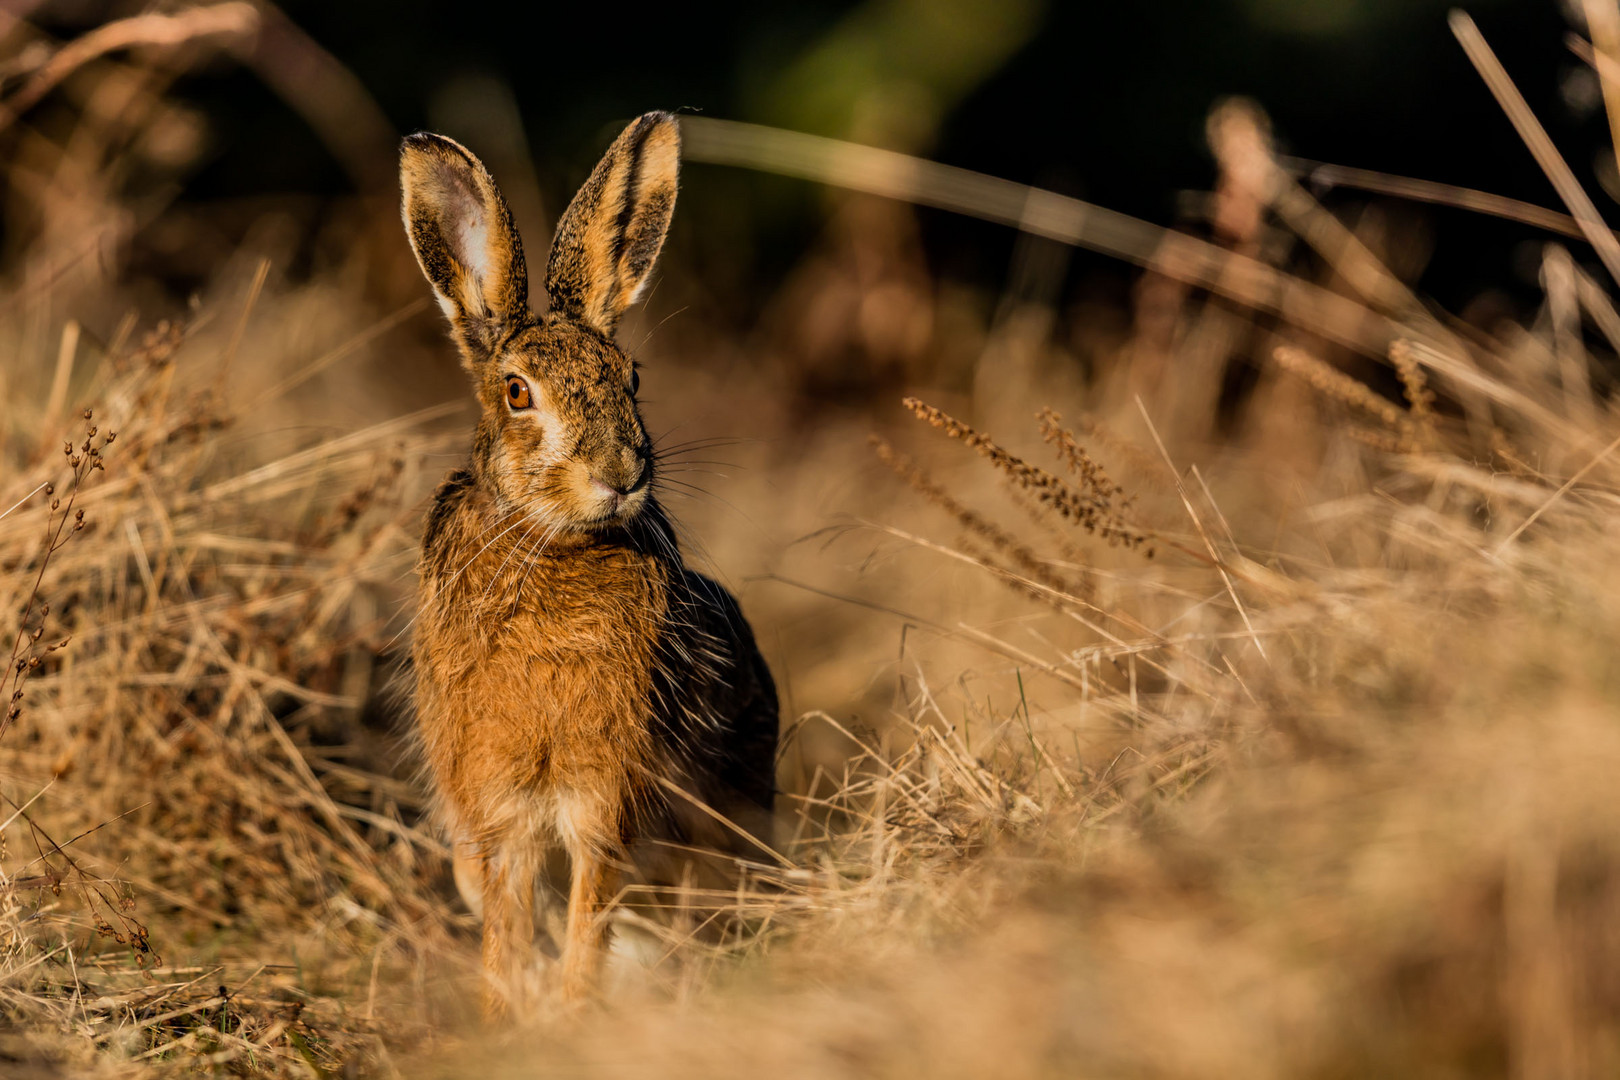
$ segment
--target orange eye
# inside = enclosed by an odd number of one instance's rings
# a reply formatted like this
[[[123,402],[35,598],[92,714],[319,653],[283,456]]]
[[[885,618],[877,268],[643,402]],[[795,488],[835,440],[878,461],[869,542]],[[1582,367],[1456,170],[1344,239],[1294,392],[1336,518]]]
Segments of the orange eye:
[[[506,383],[506,396],[509,407],[514,410],[528,409],[532,404],[530,390],[526,382],[520,376],[507,376]]]

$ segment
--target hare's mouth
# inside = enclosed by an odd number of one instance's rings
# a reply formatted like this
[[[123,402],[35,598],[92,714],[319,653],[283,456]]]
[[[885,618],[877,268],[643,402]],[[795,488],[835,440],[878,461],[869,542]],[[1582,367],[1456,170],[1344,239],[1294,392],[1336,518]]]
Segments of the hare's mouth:
[[[644,469],[629,483],[617,482],[598,475],[590,475],[585,485],[593,514],[590,524],[599,527],[608,527],[624,523],[639,513],[645,503],[651,469]]]
[[[595,498],[594,513],[581,523],[585,528],[602,529],[624,524],[639,514],[645,505],[647,485],[641,483],[628,491],[620,491],[594,480],[591,483],[592,494]]]

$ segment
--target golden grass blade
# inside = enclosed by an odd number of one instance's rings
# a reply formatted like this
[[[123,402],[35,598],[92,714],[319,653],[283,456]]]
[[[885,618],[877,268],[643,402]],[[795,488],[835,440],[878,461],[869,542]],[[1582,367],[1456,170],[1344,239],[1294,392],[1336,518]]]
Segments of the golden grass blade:
[[[1589,367],[1589,359],[1583,340],[1574,260],[1567,249],[1557,243],[1548,243],[1543,252],[1543,287],[1552,326],[1552,345],[1567,417],[1583,428],[1590,426],[1594,417],[1594,404]]]
[[[1520,536],[1554,504],[1565,495],[1582,479],[1620,446],[1620,436],[1616,438],[1567,480],[1502,541],[1498,544],[1493,554],[1498,556]]]
[[[1310,183],[1326,187],[1341,187],[1367,191],[1413,201],[1462,209],[1525,224],[1576,239],[1585,239],[1587,235],[1572,216],[1539,205],[1471,188],[1333,164],[1299,164]]]
[[[77,320],[68,320],[64,325],[60,341],[57,359],[42,418],[42,427],[47,428],[55,421],[65,402],[79,342],[81,329]]]
[[[286,393],[332,365],[342,360],[411,318],[432,306],[430,297],[422,297],[403,306],[338,346],[282,379],[260,394],[249,407],[250,411]]]
[[[672,794],[676,795],[737,836],[750,843],[784,867],[791,868],[795,865],[790,860],[710,806],[665,777],[649,773],[647,775]]]
[[[882,149],[742,122],[683,116],[683,155],[691,161],[753,168],[973,216],[1127,260],[1193,286],[1209,289],[1248,307],[1267,312],[1370,356],[1382,358],[1390,340],[1404,333],[1416,333],[1350,299],[1203,240],[1050,191]]]
[[[1598,73],[1610,128],[1612,148],[1620,155],[1620,7],[1612,0],[1583,0],[1582,8],[1591,38],[1591,62]]]
[[[271,268],[271,262],[267,257],[260,260],[256,268],[240,315],[231,337],[220,359],[215,377],[216,388],[223,388],[246,331],[250,319]]]
[[[1532,414],[1550,430],[1579,443],[1589,441],[1577,428],[1565,431],[1557,416],[1459,357],[1456,339],[1418,308],[1411,324],[1372,310],[1366,305],[1209,242],[1057,193],[883,149],[747,123],[691,116],[682,118],[685,157],[689,160],[757,169],[969,215],[1121,258],[1188,285],[1208,289],[1250,308],[1270,314],[1385,363],[1392,341],[1410,338],[1431,369],[1448,380],[1464,395],[1475,394]],[[1603,228],[1611,249],[1620,255],[1620,240]],[[1582,222],[1582,236],[1592,231]]]
[[[35,495],[46,488],[47,483],[41,482],[4,511],[0,513],[0,520],[2,520],[27,502]]]
[[[1172,648],[1176,644],[1120,611],[1110,611],[1082,601],[1001,567],[983,561],[969,554],[895,527],[876,523],[867,523],[871,527],[921,548],[964,563],[1015,583],[1033,592],[1042,594],[1057,602],[1082,607],[1105,618],[1120,622],[1148,636],[1146,643],[1131,643],[1117,636],[1098,623],[1076,611],[1063,608],[1062,613],[1120,650],[1122,655],[1141,655],[1142,650]],[[1073,677],[1019,650],[1015,658],[1043,664],[1043,669],[1073,683]],[[1188,681],[1183,684],[1192,692],[1209,700],[1215,700],[1211,692]],[[1141,656],[1143,662],[1168,677],[1172,674],[1162,665],[1147,656]],[[1212,666],[1202,661],[1196,661],[1212,670]],[[950,632],[948,628],[935,626],[941,631]],[[1005,643],[997,642],[998,649]]]
[[[1135,402],[1164,461],[1167,468],[1175,478],[1177,492],[1203,543],[1214,566],[1219,573],[1229,595],[1261,657],[1269,664],[1270,659],[1244,605],[1237,592],[1225,565],[1206,530],[1188,494],[1185,486],[1140,396],[1136,396]]]
[[[1613,301],[1597,281],[1577,264],[1573,264],[1573,269],[1579,302],[1615,353],[1620,353],[1620,311],[1617,311]]]
[[[1454,8],[1447,18],[1453,32],[1491,92],[1550,181],[1612,277],[1620,283],[1620,242],[1606,224],[1476,26],[1466,13]]]
[[[171,47],[203,38],[220,37],[240,39],[253,33],[258,26],[258,14],[252,4],[233,0],[216,5],[194,8],[171,15],[159,14],[138,15],[105,24],[65,45],[31,77],[27,83],[0,106],[0,130],[8,127],[23,113],[35,105],[73,73],[92,61],[113,52],[143,46]]]

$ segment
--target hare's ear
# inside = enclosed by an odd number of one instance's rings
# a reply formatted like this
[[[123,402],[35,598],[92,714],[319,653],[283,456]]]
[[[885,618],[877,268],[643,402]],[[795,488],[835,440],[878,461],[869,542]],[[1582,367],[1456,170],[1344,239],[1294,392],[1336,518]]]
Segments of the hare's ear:
[[[632,123],[613,143],[560,219],[550,255],[545,282],[552,310],[610,335],[626,309],[639,298],[661,248],[673,214],[679,169],[680,137],[676,119],[667,113],[649,112]]]
[[[527,313],[528,283],[521,242],[509,210],[488,172],[475,156],[452,139],[421,132],[405,138],[401,152],[402,217],[413,250],[452,326],[467,362],[474,363],[488,356],[505,331]]]

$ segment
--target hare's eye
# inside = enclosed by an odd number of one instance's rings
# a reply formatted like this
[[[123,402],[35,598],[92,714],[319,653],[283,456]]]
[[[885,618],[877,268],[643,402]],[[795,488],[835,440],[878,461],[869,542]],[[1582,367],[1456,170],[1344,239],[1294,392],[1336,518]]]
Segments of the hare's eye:
[[[530,408],[532,403],[530,390],[528,385],[520,376],[507,376],[506,383],[506,397],[509,407],[514,410],[520,410]]]
[[[632,368],[629,381],[629,386],[630,392],[633,396],[639,391],[639,375],[638,371]]]

